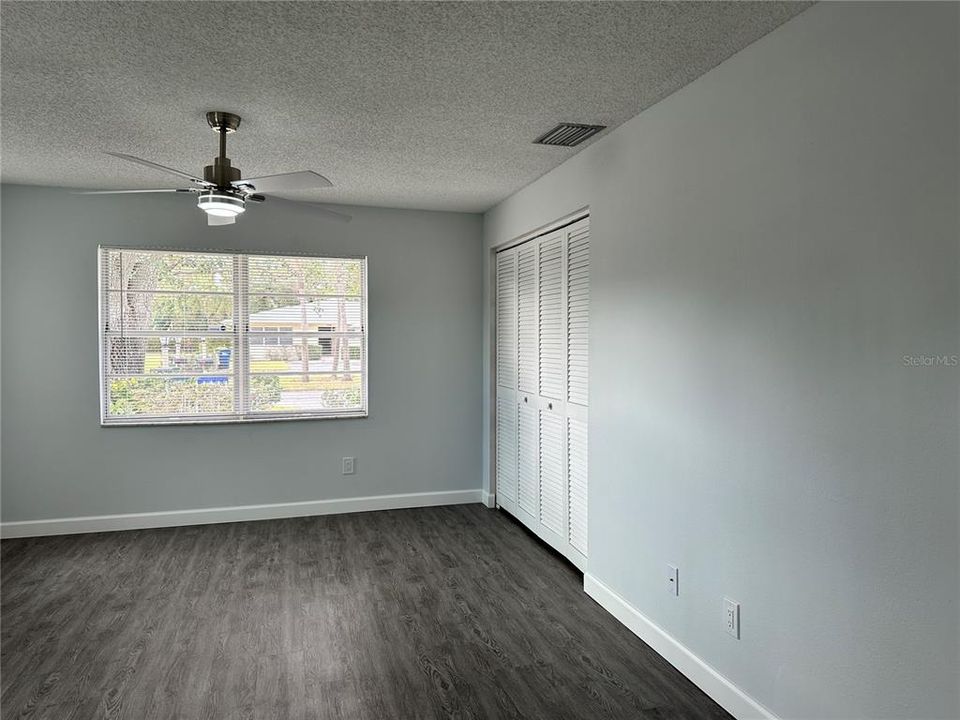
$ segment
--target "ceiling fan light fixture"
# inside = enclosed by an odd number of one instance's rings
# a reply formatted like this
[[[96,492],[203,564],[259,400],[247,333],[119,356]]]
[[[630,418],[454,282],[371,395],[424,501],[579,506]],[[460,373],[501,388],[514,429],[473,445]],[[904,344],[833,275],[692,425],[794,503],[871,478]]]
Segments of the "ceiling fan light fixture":
[[[245,202],[243,198],[221,192],[212,191],[203,193],[198,196],[198,207],[203,210],[209,215],[220,217],[234,217],[245,211]]]

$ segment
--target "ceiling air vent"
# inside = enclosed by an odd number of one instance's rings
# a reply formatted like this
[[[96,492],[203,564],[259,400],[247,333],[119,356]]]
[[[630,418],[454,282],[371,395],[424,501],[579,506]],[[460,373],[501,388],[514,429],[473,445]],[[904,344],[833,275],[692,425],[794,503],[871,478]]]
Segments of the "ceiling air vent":
[[[575,146],[603,130],[607,126],[569,123],[562,123],[557,126],[535,140],[533,144],[538,144],[569,147]]]

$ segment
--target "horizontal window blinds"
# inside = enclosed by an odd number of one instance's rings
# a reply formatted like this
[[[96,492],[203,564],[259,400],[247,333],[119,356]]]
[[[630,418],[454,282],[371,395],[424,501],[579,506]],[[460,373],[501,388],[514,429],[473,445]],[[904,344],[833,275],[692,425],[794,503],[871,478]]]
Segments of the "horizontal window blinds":
[[[104,424],[150,424],[353,416],[366,415],[366,259],[101,248],[101,419]]]

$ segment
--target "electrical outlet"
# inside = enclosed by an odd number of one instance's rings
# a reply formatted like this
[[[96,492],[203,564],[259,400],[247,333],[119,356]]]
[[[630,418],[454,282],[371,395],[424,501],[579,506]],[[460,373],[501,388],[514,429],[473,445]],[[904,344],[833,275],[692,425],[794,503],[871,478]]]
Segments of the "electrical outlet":
[[[355,457],[342,457],[342,475],[350,475],[354,474],[355,470]]]
[[[740,604],[728,598],[724,598],[724,620],[726,632],[738,640],[740,637]]]
[[[667,563],[667,585],[669,593],[674,596],[678,596],[679,592],[678,579],[678,567]]]

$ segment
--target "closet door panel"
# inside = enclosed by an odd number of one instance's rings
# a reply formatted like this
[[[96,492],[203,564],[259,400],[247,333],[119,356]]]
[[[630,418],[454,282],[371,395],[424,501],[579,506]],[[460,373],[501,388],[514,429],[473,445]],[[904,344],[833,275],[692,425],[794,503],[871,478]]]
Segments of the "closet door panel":
[[[565,512],[564,483],[565,471],[563,459],[564,431],[564,422],[561,416],[550,411],[541,410],[539,414],[539,461],[540,522],[549,530],[561,537],[565,537]]]
[[[538,266],[538,322],[539,393],[542,397],[558,400],[564,398],[565,346],[563,279],[563,234],[558,232],[540,239]]]
[[[518,506],[535,519],[539,517],[539,481],[538,476],[539,454],[539,435],[537,410],[528,403],[521,402],[518,406]]]
[[[518,320],[517,297],[517,254],[514,249],[496,254],[496,380],[496,455],[495,460],[497,497],[509,505],[515,505],[517,498],[518,470],[518,443],[517,404],[517,324]]]
[[[588,350],[589,328],[589,226],[586,221],[580,221],[569,228],[567,243],[567,328],[567,401],[582,406],[588,406]]]
[[[566,241],[566,315],[567,365],[566,408],[567,540],[572,548],[586,557],[588,553],[588,430],[587,419],[589,368],[589,313],[590,295],[589,280],[590,242],[589,219],[584,219],[568,227]]]
[[[587,556],[587,424],[568,417],[567,424],[567,452],[568,540],[573,547],[584,555]]]
[[[533,241],[520,246],[517,251],[518,323],[518,385],[519,391],[534,394],[538,393],[538,343],[537,296],[537,245]]]
[[[508,251],[497,254],[497,326],[496,339],[497,383],[499,387],[514,390],[517,386],[517,285],[516,252]]]
[[[518,437],[517,406],[515,400],[511,397],[498,397],[497,402],[496,435],[496,491],[498,498],[502,498],[512,504],[517,503],[518,467]]]

